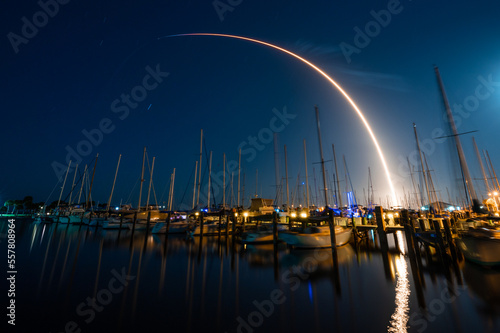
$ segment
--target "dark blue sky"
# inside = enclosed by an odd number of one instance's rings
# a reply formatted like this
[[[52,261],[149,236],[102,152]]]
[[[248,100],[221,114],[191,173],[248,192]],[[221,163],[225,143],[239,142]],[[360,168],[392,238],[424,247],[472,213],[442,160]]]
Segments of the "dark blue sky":
[[[58,190],[49,195],[58,182],[53,165],[64,166],[68,150],[88,151],[81,164],[89,163],[99,153],[93,192],[95,201],[107,201],[111,188],[118,155],[122,156],[113,202],[137,202],[143,146],[147,147],[150,160],[156,155],[154,183],[158,199],[167,200],[169,175],[176,167],[175,202],[191,205],[193,173],[199,149],[200,128],[204,130],[207,150],[213,150],[213,172],[221,172],[223,153],[236,162],[238,147],[243,144],[246,199],[256,191],[255,175],[258,168],[258,193],[274,199],[274,159],[273,144],[266,135],[279,128],[281,173],[284,177],[283,143],[287,145],[290,187],[292,192],[304,179],[302,139],[307,139],[310,186],[315,193],[313,167],[319,188],[321,181],[319,157],[313,105],[320,108],[325,159],[332,159],[331,144],[335,143],[339,165],[344,154],[358,199],[364,203],[363,188],[367,187],[367,168],[371,167],[376,201],[385,201],[390,191],[375,149],[358,117],[326,80],[297,60],[275,50],[240,40],[198,36],[157,39],[162,36],[194,32],[226,33],[260,39],[286,48],[312,61],[339,82],[360,106],[378,138],[389,164],[398,197],[412,190],[406,160],[415,150],[412,122],[416,122],[421,140],[426,144],[428,162],[443,200],[447,201],[447,186],[453,199],[462,194],[453,192],[454,177],[449,161],[448,144],[432,140],[440,130],[448,131],[442,119],[443,109],[433,67],[439,66],[460,133],[472,130],[480,149],[488,149],[494,167],[500,165],[497,135],[500,122],[500,44],[498,40],[500,5],[493,1],[400,1],[309,1],[218,1],[219,8],[232,9],[219,14],[211,1],[106,1],[70,1],[55,8],[54,1],[47,1],[46,9],[52,16],[41,14],[42,6],[35,1],[6,1],[2,2],[1,89],[3,154],[0,176],[0,201],[32,194],[36,201],[57,200]],[[473,178],[481,178],[472,146],[471,134],[462,137]],[[249,136],[258,138],[259,151],[252,155]],[[343,166],[339,166],[341,185],[345,188]],[[94,133],[94,143],[89,143],[84,133]],[[484,184],[478,181],[478,192],[484,197]],[[135,95],[128,103],[121,95]],[[331,179],[333,168],[329,161],[327,168]],[[100,125],[106,133],[95,134]],[[357,31],[369,34],[359,37]]]

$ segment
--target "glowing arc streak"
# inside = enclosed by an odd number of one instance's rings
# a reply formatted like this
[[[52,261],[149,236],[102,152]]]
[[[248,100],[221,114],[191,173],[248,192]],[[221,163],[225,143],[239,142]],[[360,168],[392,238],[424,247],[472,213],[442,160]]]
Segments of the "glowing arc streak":
[[[387,177],[394,203],[397,205],[397,199],[392,181],[391,179],[389,170],[382,151],[374,134],[369,124],[361,111],[348,94],[343,90],[339,84],[318,67],[312,63],[296,54],[290,51],[275,45],[259,40],[241,36],[225,34],[209,33],[188,33],[186,34],[179,34],[166,36],[158,38],[159,39],[171,37],[188,36],[209,36],[224,37],[244,40],[267,46],[283,52],[303,62],[315,70],[330,82],[348,101],[361,119],[375,146]]]

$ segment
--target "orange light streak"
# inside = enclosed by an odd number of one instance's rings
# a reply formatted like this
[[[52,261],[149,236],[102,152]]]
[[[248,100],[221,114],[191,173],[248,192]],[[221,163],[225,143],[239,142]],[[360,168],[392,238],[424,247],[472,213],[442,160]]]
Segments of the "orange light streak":
[[[223,37],[243,40],[267,46],[273,48],[289,55],[303,62],[315,70],[330,82],[345,98],[353,108],[363,123],[371,138],[375,146],[384,169],[390,188],[395,206],[398,203],[393,184],[391,179],[390,174],[383,152],[374,133],[362,112],[353,100],[342,87],[320,68],[304,58],[288,50],[273,44],[256,39],[235,35],[211,33],[188,33],[186,34],[180,34],[167,36],[158,38],[159,39],[170,37],[187,36],[208,36]]]

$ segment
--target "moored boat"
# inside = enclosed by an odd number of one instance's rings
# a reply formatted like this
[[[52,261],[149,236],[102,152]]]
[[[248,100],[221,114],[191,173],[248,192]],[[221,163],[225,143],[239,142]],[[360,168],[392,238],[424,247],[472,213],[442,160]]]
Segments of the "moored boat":
[[[500,226],[493,226],[485,225],[485,226],[470,228],[467,233],[457,240],[458,245],[465,258],[470,261],[481,265],[490,266],[500,266]]]
[[[330,230],[328,226],[311,226],[313,227],[308,227],[302,232],[285,232],[280,234],[280,238],[289,245],[298,248],[313,248],[332,247],[331,240]],[[348,243],[352,233],[352,228],[346,228],[339,226],[335,226],[335,234],[336,242],[335,246],[341,246]]]

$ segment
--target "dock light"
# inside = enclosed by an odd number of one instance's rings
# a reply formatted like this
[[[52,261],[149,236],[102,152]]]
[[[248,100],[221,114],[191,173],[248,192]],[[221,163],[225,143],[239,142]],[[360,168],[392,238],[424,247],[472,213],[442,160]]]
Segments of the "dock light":
[[[493,192],[494,197],[495,196],[498,196],[498,192],[494,191],[496,192]]]
[[[195,212],[195,216],[199,216],[199,212]]]
[[[306,218],[307,217],[307,213],[303,212],[299,215],[303,218]]]
[[[391,219],[394,217],[393,214],[388,214],[388,218]]]
[[[291,217],[294,218],[297,216],[296,213],[291,213]]]
[[[243,213],[244,217],[248,217],[248,212],[245,212]]]
[[[119,210],[119,207],[115,207],[115,210]]]
[[[237,211],[235,214],[236,218],[238,215]]]

